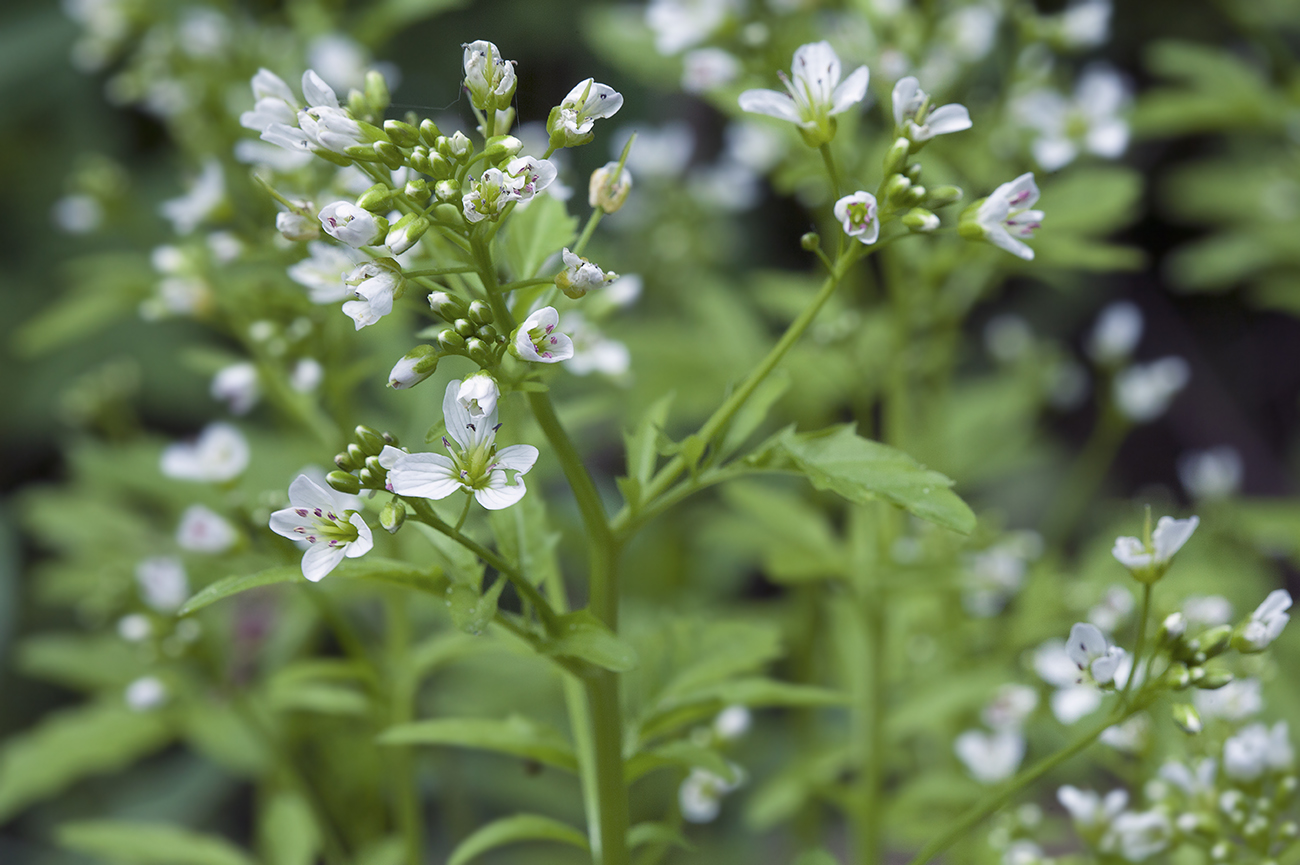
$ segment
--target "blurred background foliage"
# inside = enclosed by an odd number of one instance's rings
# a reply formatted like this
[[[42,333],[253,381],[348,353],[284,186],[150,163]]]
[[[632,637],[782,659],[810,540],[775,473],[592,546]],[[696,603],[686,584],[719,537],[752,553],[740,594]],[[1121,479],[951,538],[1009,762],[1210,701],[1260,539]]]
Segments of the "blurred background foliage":
[[[1079,357],[1097,311],[1113,299],[1131,299],[1146,317],[1143,358],[1177,354],[1189,362],[1191,382],[1164,417],[1131,431],[1098,484],[1105,494],[1050,550],[1002,627],[963,619],[952,567],[919,560],[916,571],[949,584],[899,605],[897,632],[910,640],[896,676],[915,685],[894,709],[894,724],[911,731],[896,771],[924,782],[895,788],[899,844],[921,842],[935,811],[954,812],[980,793],[973,780],[925,771],[952,764],[950,738],[999,683],[1026,671],[1020,658],[1121,579],[1108,555],[1111,537],[1133,533],[1139,501],[1169,512],[1188,504],[1176,467],[1185,451],[1229,444],[1242,455],[1241,498],[1202,505],[1202,544],[1179,563],[1178,594],[1223,594],[1242,612],[1300,563],[1300,502],[1296,501],[1300,386],[1300,171],[1300,84],[1295,64],[1300,2],[1152,2],[1116,4],[1109,43],[1088,55],[1117,67],[1134,85],[1133,144],[1119,163],[1084,163],[1042,180],[1047,217],[1033,268],[969,255],[945,312],[919,326],[957,329],[917,365],[952,363],[962,380],[941,399],[943,423],[916,423],[906,449],[958,480],[962,495],[980,504],[976,546],[1039,519],[1097,421],[1091,400],[1051,408],[1041,376],[1064,357]],[[0,736],[23,730],[83,692],[122,685],[140,672],[111,639],[102,640],[103,668],[69,667],[57,637],[19,643],[18,638],[109,617],[132,582],[125,565],[87,570],[97,556],[128,563],[164,541],[194,489],[152,479],[160,441],[195,433],[215,412],[208,379],[238,349],[233,339],[188,321],[144,322],[135,310],[154,290],[148,251],[172,237],[157,208],[197,169],[172,142],[203,139],[203,150],[227,153],[244,134],[229,113],[277,32],[270,28],[209,91],[184,94],[186,110],[165,120],[135,104],[150,66],[83,73],[68,62],[83,31],[50,1],[10,0],[0,12],[0,175],[9,205],[0,210],[3,445],[0,492]],[[611,219],[592,249],[604,265],[644,277],[643,307],[611,328],[631,348],[634,376],[626,389],[559,387],[588,460],[605,479],[621,471],[620,418],[638,418],[667,391],[677,390],[669,432],[693,428],[815,288],[797,237],[814,225],[816,158],[794,155],[757,188],[754,206],[734,213],[697,202],[723,152],[738,85],[703,98],[679,92],[680,62],[654,52],[641,7],[569,0],[213,3],[303,33],[347,32],[402,72],[392,105],[436,117],[469,113],[456,87],[461,42],[489,37],[520,65],[519,117],[538,120],[575,81],[592,74],[627,96],[616,126],[686,125],[695,145],[679,175],[641,180],[627,213]],[[815,587],[847,556],[845,514],[802,487],[736,485],[654,525],[628,553],[629,631],[649,671],[659,656],[735,656],[755,671],[788,652],[777,668],[799,682],[834,679],[837,659],[806,634]],[[129,772],[83,781],[47,806],[23,812],[47,791],[30,788],[1,807],[0,862],[78,862],[49,843],[54,826],[72,817],[148,818],[218,829],[235,838],[301,839],[301,798],[270,786],[252,803],[247,780],[262,771],[267,743],[240,739],[242,726],[216,714],[163,721],[103,704],[95,730],[121,738],[104,771],[153,754]],[[792,388],[774,396],[776,416],[812,429],[850,418],[888,386],[892,325],[853,302],[881,290],[866,275],[786,363]],[[811,790],[834,788],[844,755],[798,750],[777,727],[757,727],[741,761],[757,784],[681,861],[758,862],[768,847],[762,832],[792,820],[797,839],[824,835]],[[499,756],[450,752],[430,757],[440,850],[491,814],[541,808],[581,817],[576,785],[555,785],[551,767],[507,765]],[[497,658],[499,647],[445,650],[454,657],[423,707],[428,713],[504,717],[520,707],[562,729],[563,703],[532,657]],[[330,748],[354,740],[346,695],[277,680],[270,687],[286,707],[333,699],[331,712],[300,716],[319,744],[322,777],[344,779],[359,839],[374,837],[383,761],[374,748]],[[287,482],[290,471],[329,454],[274,417],[254,442],[249,497]],[[989,150],[936,142],[926,172],[996,185],[1024,145],[991,136]],[[339,415],[388,424],[417,442],[437,410],[368,391]],[[747,72],[766,81],[838,6],[803,2],[801,25],[747,58]],[[315,612],[304,598],[279,596],[270,656],[289,657],[305,643]],[[78,237],[56,229],[51,212],[68,195],[91,195],[103,210],[103,229]],[[988,354],[989,333],[1011,312],[1032,326],[1031,347],[1004,362]],[[999,129],[1005,95],[994,82],[964,91],[978,128]],[[358,372],[380,376],[395,356],[393,329],[358,335],[368,352]],[[569,178],[583,196],[581,178],[619,148],[603,139],[576,154]],[[238,221],[270,221],[271,204],[231,181]],[[943,270],[944,247],[899,253],[909,274]],[[1277,716],[1300,720],[1300,693],[1272,681],[1268,697]],[[865,40],[853,60],[871,64],[877,99],[887,100],[889,82]],[[877,164],[888,142],[882,134],[870,152],[843,154],[850,173]],[[1141,778],[1141,767],[1116,753],[1098,771],[1119,779]],[[927,631],[950,632],[970,658],[933,653]],[[675,795],[664,775],[637,791],[639,805]],[[240,569],[228,561],[190,569],[197,585]],[[813,717],[792,722],[830,727],[808,741],[833,740],[844,720]],[[560,501],[550,519],[572,538],[577,517]],[[1278,656],[1284,670],[1300,661],[1294,627]],[[573,862],[578,854],[541,850],[528,862]],[[658,627],[667,610],[689,615],[674,633]],[[1065,735],[1056,729],[1030,744],[1045,753]],[[710,632],[704,618],[735,619],[735,631]],[[47,750],[77,757],[77,733]],[[936,538],[934,562],[957,554]],[[663,686],[645,672],[647,701]],[[164,17],[181,4],[153,4]]]

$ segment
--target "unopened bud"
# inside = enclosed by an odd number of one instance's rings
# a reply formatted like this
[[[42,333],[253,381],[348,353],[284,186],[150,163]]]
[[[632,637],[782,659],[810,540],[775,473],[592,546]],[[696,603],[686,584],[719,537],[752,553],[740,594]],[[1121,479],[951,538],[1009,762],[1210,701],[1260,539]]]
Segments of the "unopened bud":
[[[1181,612],[1175,612],[1164,619],[1156,635],[1156,640],[1159,645],[1166,645],[1182,637],[1186,631],[1186,620]]]
[[[422,140],[427,147],[435,147],[437,139],[441,137],[441,133],[435,122],[426,118],[419,124],[419,133]]]
[[[451,202],[459,200],[461,196],[459,183],[453,179],[439,181],[435,186],[434,194],[437,199],[442,202]]]
[[[434,313],[444,320],[450,322],[468,315],[465,305],[458,299],[443,291],[433,291],[428,298],[429,304]]]
[[[1188,704],[1175,704],[1172,709],[1172,716],[1175,723],[1181,730],[1190,735],[1199,734],[1203,728],[1201,719],[1195,708]]]
[[[456,332],[463,337],[469,338],[476,329],[475,324],[466,318],[458,318],[453,323],[453,327]]]
[[[1221,625],[1210,629],[1199,635],[1200,649],[1207,658],[1213,658],[1221,654],[1229,648],[1232,635],[1232,627],[1228,625]]]
[[[1223,687],[1232,682],[1234,678],[1232,674],[1223,670],[1214,670],[1210,671],[1206,671],[1205,675],[1196,683],[1196,687],[1203,690],[1216,690]]]
[[[392,500],[385,504],[381,510],[379,518],[380,525],[390,533],[395,534],[404,524],[407,514],[405,503],[396,500]]]
[[[429,199],[432,193],[428,187],[427,182],[422,178],[409,180],[405,185],[404,190],[405,194],[410,198],[418,202],[423,203]]]
[[[437,368],[439,356],[433,345],[418,345],[401,358],[389,373],[388,386],[397,389],[406,389],[423,381],[433,374]]]
[[[1181,690],[1190,686],[1191,682],[1190,674],[1186,665],[1180,662],[1174,662],[1162,677],[1163,683],[1168,687],[1177,690]]]
[[[387,211],[391,207],[393,196],[393,190],[385,184],[378,183],[368,189],[358,197],[356,203],[358,207],[375,213]]]
[[[457,131],[454,135],[447,139],[448,145],[448,156],[453,159],[462,160],[469,156],[473,150],[473,145],[471,141],[464,133]]]
[[[487,324],[479,327],[475,333],[477,337],[488,343],[495,342],[499,334],[493,325]]]
[[[446,157],[439,153],[434,152],[429,155],[429,170],[426,172],[436,180],[446,180],[451,178],[455,170],[453,165]]]
[[[1295,798],[1297,788],[1300,784],[1294,774],[1287,774],[1278,779],[1275,789],[1274,797],[1276,806],[1280,809],[1287,808]]]
[[[589,205],[594,208],[598,207],[606,213],[614,213],[622,207],[631,191],[633,184],[632,174],[625,168],[619,169],[619,162],[610,162],[592,172],[589,184]]]
[[[469,319],[478,325],[482,325],[491,324],[495,318],[490,305],[482,301],[476,300],[469,305],[467,314]]]
[[[815,232],[807,232],[801,236],[800,241],[801,247],[806,251],[814,251],[820,248],[820,235]]]
[[[339,470],[331,472],[326,476],[327,483],[334,489],[342,493],[353,495],[357,494],[361,488],[358,478],[349,472]]]
[[[908,229],[916,233],[928,233],[937,229],[941,224],[938,216],[927,210],[918,207],[909,211],[901,220]]]
[[[428,150],[422,146],[417,146],[412,151],[408,159],[409,165],[416,171],[421,173],[430,175],[433,173],[432,164]]]
[[[444,352],[461,354],[465,349],[465,339],[454,330],[449,328],[440,332],[437,337],[437,341]]]
[[[358,479],[362,488],[369,489],[385,489],[386,473],[382,475],[377,475],[366,468],[362,468],[358,474]]]
[[[353,460],[349,454],[345,451],[335,455],[334,459],[334,463],[338,469],[348,472],[354,471],[360,468],[360,464]]]
[[[382,74],[375,70],[371,70],[366,73],[365,84],[365,97],[370,109],[377,115],[381,114],[391,103],[391,97],[386,80]]]
[[[422,215],[412,214],[406,214],[391,227],[385,238],[385,245],[393,255],[399,255],[409,250],[424,234],[430,226],[429,220]]]
[[[906,137],[901,137],[896,140],[887,153],[883,165],[883,172],[885,176],[901,173],[905,171],[911,146],[911,142]]]
[[[961,189],[955,186],[948,185],[931,189],[924,205],[929,209],[934,210],[954,203],[962,199],[963,193]]]
[[[922,165],[919,163],[914,163],[907,167],[906,171],[901,172],[914,184],[918,183],[922,174]]]
[[[488,344],[478,337],[470,337],[466,343],[466,352],[468,356],[482,367],[491,366],[494,361],[488,347]]]
[[[372,147],[379,161],[391,169],[395,170],[402,167],[404,162],[404,157],[400,150],[393,143],[386,141],[377,141],[373,143]]]
[[[412,147],[419,143],[420,139],[418,129],[410,124],[396,119],[389,119],[384,121],[383,128],[393,143],[399,147]]]
[[[367,457],[377,455],[382,452],[385,442],[377,431],[365,425],[358,425],[354,430],[355,440]]]
[[[912,185],[910,180],[902,174],[894,174],[889,179],[885,187],[885,196],[886,200],[897,205],[903,201],[904,197]]]
[[[485,146],[486,159],[493,163],[516,156],[522,149],[522,141],[514,136],[510,135],[497,135],[488,140]]]
[[[926,198],[926,189],[923,185],[914,184],[903,194],[902,199],[906,204],[914,205],[918,205]]]
[[[346,451],[352,464],[357,468],[363,467],[366,457],[369,455],[358,443],[354,442],[348,445]]]

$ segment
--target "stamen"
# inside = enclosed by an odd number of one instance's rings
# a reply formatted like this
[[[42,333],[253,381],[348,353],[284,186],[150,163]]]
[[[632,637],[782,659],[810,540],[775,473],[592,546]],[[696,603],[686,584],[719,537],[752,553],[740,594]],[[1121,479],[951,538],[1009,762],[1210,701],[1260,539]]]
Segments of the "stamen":
[[[309,513],[307,509],[303,508],[299,508],[295,511],[299,517],[307,517]]]

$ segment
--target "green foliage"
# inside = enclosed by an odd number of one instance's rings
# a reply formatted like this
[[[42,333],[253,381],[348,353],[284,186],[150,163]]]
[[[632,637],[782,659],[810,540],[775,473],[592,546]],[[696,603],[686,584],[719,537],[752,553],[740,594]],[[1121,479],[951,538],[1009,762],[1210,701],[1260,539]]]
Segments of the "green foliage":
[[[171,825],[121,821],[96,820],[65,824],[57,831],[60,844],[70,849],[122,865],[253,865],[254,859],[223,838],[193,832]]]
[[[588,849],[587,839],[581,832],[552,818],[530,814],[520,814],[502,818],[482,826],[458,845],[447,860],[448,865],[465,865],[485,853],[502,846],[533,841],[551,841]]]
[[[401,725],[388,729],[377,740],[383,745],[440,745],[493,751],[535,761],[572,772],[578,769],[572,747],[558,732],[519,715],[515,715],[503,720],[459,718],[442,718]]]

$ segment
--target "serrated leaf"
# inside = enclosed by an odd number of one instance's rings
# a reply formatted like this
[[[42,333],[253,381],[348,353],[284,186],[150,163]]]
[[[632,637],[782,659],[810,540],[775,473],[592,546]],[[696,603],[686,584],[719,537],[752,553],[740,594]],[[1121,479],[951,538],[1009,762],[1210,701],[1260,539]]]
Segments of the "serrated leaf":
[[[445,718],[420,721],[389,728],[378,737],[378,743],[388,745],[440,745],[493,751],[539,762],[572,772],[577,771],[577,762],[571,745],[557,731],[517,715],[503,720],[476,718]]]
[[[512,213],[505,227],[504,253],[512,274],[519,280],[534,278],[548,257],[572,243],[577,231],[578,218],[568,214],[565,204],[553,196],[547,195],[534,198],[526,209]]]
[[[637,652],[632,645],[620,639],[588,611],[581,610],[559,617],[559,636],[547,642],[544,646],[545,653],[556,656],[576,658],[615,672],[626,672],[636,668],[638,661]]]
[[[46,716],[34,726],[8,739],[0,750],[0,822],[26,806],[54,795],[86,777],[117,771],[164,747],[172,738],[171,726],[160,713],[137,713],[122,705],[104,704],[87,704]]]
[[[224,838],[194,832],[174,825],[128,821],[94,820],[65,824],[57,832],[57,840],[64,847],[122,865],[255,865],[254,859]]]
[[[532,841],[549,841],[573,845],[584,850],[589,850],[587,838],[583,833],[573,827],[552,818],[530,814],[520,814],[496,820],[478,829],[458,845],[448,858],[447,865],[464,865],[484,853],[502,846]]]
[[[377,557],[344,560],[326,579],[330,580],[341,579],[366,580],[383,582],[436,594],[440,594],[445,585],[438,568],[420,569],[399,561]],[[206,587],[185,603],[178,612],[179,616],[189,615],[220,600],[254,588],[288,582],[308,583],[298,564],[274,567],[251,574],[229,576]]]
[[[950,489],[954,482],[940,473],[927,469],[906,453],[857,435],[851,424],[810,433],[795,433],[791,427],[777,436],[752,461],[759,465],[780,464],[786,460],[807,476],[816,488],[834,492],[851,501],[862,503],[880,499],[890,502],[921,518],[966,535],[975,528],[975,516],[968,506]]]

